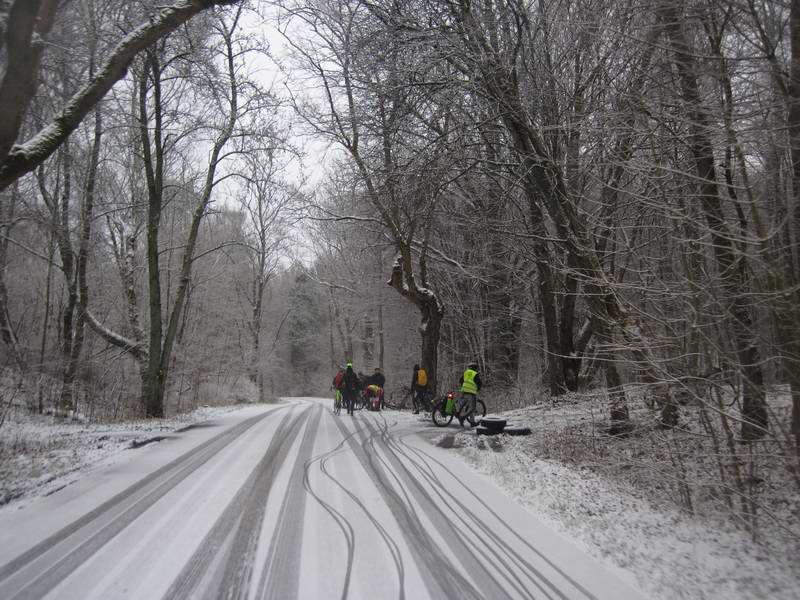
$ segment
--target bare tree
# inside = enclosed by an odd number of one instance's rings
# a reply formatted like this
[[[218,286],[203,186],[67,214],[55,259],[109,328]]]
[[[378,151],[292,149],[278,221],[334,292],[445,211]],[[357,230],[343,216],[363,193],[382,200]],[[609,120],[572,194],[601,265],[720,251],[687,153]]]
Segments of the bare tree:
[[[279,262],[285,252],[288,220],[286,216],[289,206],[297,192],[293,192],[280,177],[282,165],[274,149],[269,149],[262,153],[252,154],[247,158],[248,184],[240,199],[242,207],[247,215],[251,238],[246,250],[250,268],[245,296],[251,310],[251,316],[248,326],[252,341],[249,368],[251,381],[258,386],[260,400],[264,400],[264,383],[260,373],[260,345],[264,310],[265,292],[269,283],[279,268]]]

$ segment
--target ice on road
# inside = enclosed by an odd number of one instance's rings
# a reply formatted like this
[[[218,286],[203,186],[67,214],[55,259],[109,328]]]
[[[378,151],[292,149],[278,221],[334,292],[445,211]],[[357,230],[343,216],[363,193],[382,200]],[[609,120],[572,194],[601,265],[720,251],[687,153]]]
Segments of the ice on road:
[[[552,531],[455,456],[427,442],[428,426],[388,412],[333,416],[328,400],[303,398],[272,406],[243,409],[133,452],[59,492],[18,509],[0,511],[0,598],[109,599],[115,598],[402,599],[530,599],[622,600],[642,598],[642,594]]]

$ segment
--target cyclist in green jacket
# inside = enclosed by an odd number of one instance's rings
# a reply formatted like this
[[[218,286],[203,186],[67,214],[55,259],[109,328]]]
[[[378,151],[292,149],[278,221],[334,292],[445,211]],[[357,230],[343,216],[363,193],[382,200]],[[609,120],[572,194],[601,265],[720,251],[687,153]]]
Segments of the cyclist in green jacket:
[[[462,398],[457,413],[460,425],[463,425],[464,420],[467,419],[472,427],[476,425],[473,415],[476,407],[476,401],[477,395],[482,385],[481,378],[477,371],[478,367],[477,363],[472,362],[467,367],[464,373],[459,380]]]

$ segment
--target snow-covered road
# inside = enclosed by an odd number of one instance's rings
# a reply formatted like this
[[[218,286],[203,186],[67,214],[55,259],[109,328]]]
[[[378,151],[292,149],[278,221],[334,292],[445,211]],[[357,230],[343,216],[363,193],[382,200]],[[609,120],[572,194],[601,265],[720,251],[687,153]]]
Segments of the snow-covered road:
[[[252,407],[187,430],[110,462],[79,482],[18,509],[0,512],[0,598],[232,598],[315,599],[336,598],[393,599],[455,598],[614,599],[642,598],[641,594],[575,548],[450,453],[429,443],[433,429],[392,412],[332,416],[328,400],[303,398],[268,407]]]

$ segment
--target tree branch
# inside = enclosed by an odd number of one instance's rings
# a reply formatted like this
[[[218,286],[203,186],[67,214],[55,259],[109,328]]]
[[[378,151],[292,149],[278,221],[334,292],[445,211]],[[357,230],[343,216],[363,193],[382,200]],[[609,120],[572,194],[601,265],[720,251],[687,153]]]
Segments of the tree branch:
[[[100,99],[112,88],[115,83],[124,77],[131,63],[139,52],[178,28],[196,14],[215,5],[236,4],[239,0],[178,0],[171,6],[159,9],[150,20],[127,35],[109,54],[108,58],[93,78],[76,93],[52,121],[25,143],[13,146],[0,164],[0,191],[5,189],[20,177],[30,172],[50,156],[78,126],[82,120]],[[35,87],[29,93],[35,93]]]

